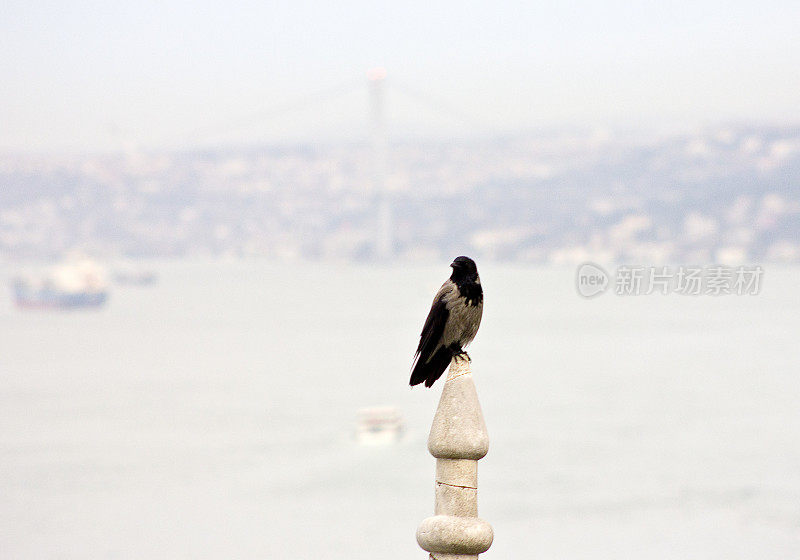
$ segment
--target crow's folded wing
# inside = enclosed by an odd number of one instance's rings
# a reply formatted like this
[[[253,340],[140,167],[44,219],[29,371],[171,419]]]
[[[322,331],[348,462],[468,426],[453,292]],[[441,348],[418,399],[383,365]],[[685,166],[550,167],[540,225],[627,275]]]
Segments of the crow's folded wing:
[[[421,359],[423,363],[429,360],[440,344],[445,327],[450,314],[446,304],[447,298],[456,287],[449,279],[440,289],[435,298],[421,333],[420,340],[415,357]]]

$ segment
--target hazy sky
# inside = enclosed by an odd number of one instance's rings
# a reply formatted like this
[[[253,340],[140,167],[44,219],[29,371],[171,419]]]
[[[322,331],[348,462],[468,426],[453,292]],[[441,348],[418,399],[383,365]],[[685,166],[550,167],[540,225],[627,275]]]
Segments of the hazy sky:
[[[387,68],[387,112],[392,133],[475,133],[570,125],[655,126],[736,121],[798,122],[800,103],[800,1],[590,2],[287,2],[219,3],[199,0],[192,2],[5,2],[1,22],[0,148],[19,150],[103,149],[129,142],[151,147],[222,141],[363,135],[367,117],[366,71],[378,65]]]

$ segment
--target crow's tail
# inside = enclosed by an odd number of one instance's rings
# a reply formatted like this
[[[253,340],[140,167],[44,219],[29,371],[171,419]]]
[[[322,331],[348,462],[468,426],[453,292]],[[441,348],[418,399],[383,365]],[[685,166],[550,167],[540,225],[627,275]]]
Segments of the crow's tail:
[[[424,360],[423,356],[419,356],[411,375],[410,384],[412,386],[425,382],[425,387],[431,387],[433,384],[443,373],[456,353],[452,349],[444,347],[440,347],[429,360]]]

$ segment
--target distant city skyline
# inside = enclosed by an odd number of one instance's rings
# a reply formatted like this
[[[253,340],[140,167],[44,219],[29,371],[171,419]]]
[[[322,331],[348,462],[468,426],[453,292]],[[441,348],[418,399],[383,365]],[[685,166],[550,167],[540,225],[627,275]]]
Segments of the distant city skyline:
[[[627,141],[593,135],[538,135],[468,143],[409,142],[396,144],[388,163],[384,190],[375,183],[370,146],[307,146],[70,156],[0,156],[0,261],[53,260],[76,250],[104,258],[190,258],[200,256],[253,257],[276,260],[381,261],[436,261],[464,253],[479,259],[564,265],[585,262],[643,264],[702,264],[799,263],[800,251],[800,127],[721,129],[700,135]]]
[[[362,1],[345,3],[244,3],[233,5],[202,2],[47,5],[11,1],[0,23],[4,44],[0,65],[6,86],[0,90],[0,150],[31,152],[177,148],[206,144],[366,138],[368,129],[367,72],[373,67],[386,67],[389,83],[398,87],[387,99],[388,128],[393,135],[474,136],[560,126],[653,128],[702,126],[730,122],[797,124],[800,98],[800,43],[796,31],[800,5],[792,2],[697,2],[666,6],[659,3],[581,2],[537,6],[517,1],[488,5],[458,2],[379,4]],[[429,97],[430,104],[414,96],[413,91]],[[319,103],[303,102],[318,96]]]

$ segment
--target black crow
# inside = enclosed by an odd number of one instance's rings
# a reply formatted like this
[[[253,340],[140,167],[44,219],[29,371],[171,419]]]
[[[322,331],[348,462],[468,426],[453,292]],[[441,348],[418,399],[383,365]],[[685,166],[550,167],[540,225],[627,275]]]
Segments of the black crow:
[[[451,276],[442,286],[436,295],[420,336],[410,381],[411,386],[425,382],[425,387],[430,387],[442,374],[454,357],[470,359],[464,349],[474,338],[478,330],[482,316],[483,294],[475,262],[466,256],[458,256],[450,266],[454,269]]]

